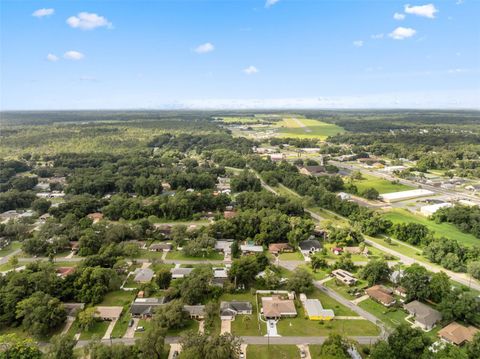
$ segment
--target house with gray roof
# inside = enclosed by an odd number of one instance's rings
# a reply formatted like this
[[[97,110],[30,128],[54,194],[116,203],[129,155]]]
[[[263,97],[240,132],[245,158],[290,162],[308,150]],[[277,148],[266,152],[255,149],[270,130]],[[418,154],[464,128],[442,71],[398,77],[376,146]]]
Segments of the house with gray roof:
[[[426,331],[431,330],[435,325],[438,322],[443,318],[440,312],[436,310],[425,304],[415,300],[405,305],[404,307],[415,320],[415,325],[421,328]]]
[[[184,305],[183,309],[188,313],[191,319],[203,319],[205,316],[205,305]]]
[[[154,275],[154,271],[149,268],[137,268],[134,272],[135,278],[134,276],[134,281],[140,283],[149,283],[152,279]]]
[[[130,310],[132,317],[139,317],[144,318],[151,317],[154,313],[157,308],[165,304],[165,297],[158,298],[136,298],[132,304]]]
[[[193,270],[193,268],[173,268],[169,271],[172,273],[172,279],[180,279],[185,277],[189,275]]]
[[[252,314],[252,308],[253,308],[251,303],[247,301],[232,301],[228,302],[224,301],[220,303],[220,314],[221,320],[234,320],[236,315],[241,314],[247,315]]]

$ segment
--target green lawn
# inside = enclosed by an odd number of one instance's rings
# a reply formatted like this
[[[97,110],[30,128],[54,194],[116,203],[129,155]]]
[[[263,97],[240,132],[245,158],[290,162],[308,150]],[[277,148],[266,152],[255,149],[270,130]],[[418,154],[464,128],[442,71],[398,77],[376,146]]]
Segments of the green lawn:
[[[97,305],[100,306],[124,306],[130,304],[136,296],[136,292],[134,291],[128,291],[118,290],[109,293],[105,296],[102,302]]]
[[[329,275],[326,271],[319,269],[315,272],[312,269],[310,265],[311,264],[307,264],[299,266],[300,267],[307,270],[309,272],[313,275],[314,280],[319,281],[317,280],[321,280],[325,278]]]
[[[21,249],[21,243],[17,241],[14,241],[4,248],[0,250],[0,257],[2,257],[8,255],[18,249]]]
[[[395,209],[385,213],[384,217],[391,220],[394,223],[416,223],[425,225],[431,230],[435,232],[435,237],[444,237],[457,240],[459,242],[469,246],[480,245],[480,240],[471,234],[461,232],[455,225],[448,223],[438,223],[420,215],[415,215],[406,210],[400,209]]]
[[[82,331],[80,335],[80,340],[88,340],[93,338],[94,336],[101,339],[105,333],[110,323],[109,321],[96,321],[89,329],[88,331]]]
[[[353,336],[359,335],[366,336],[373,336],[379,334],[379,328],[372,323],[366,320],[333,320],[328,322],[316,321],[312,321],[305,318],[305,313],[303,308],[297,301],[297,309],[298,315],[294,318],[289,318],[281,319],[277,324],[278,334],[285,336],[327,336],[333,332],[340,333],[344,335]],[[327,306],[322,302],[325,308],[331,308]],[[338,314],[335,310],[335,314],[338,315]]]
[[[390,181],[381,178],[366,174],[362,174],[363,178],[362,180],[355,180],[353,183],[357,188],[360,193],[367,189],[371,188],[375,188],[380,194],[411,190],[415,188],[413,187],[398,183],[394,183]]]
[[[291,359],[300,357],[300,353],[298,347],[294,345],[269,345],[271,346],[263,345],[248,345],[247,350],[246,357],[256,359]]]
[[[332,136],[344,132],[344,129],[336,125],[316,120],[298,117],[294,117],[299,121],[297,121],[292,118],[285,118],[275,126],[279,127],[278,133],[278,137],[308,138],[315,138],[323,140],[330,136]],[[299,122],[304,125],[304,127],[300,126]]]
[[[169,329],[167,332],[167,336],[179,336],[188,331],[198,332],[199,326],[199,322],[196,320],[190,319],[192,320],[189,320],[186,326],[182,328],[176,329]]]
[[[266,334],[266,328],[265,323],[259,322],[257,312],[258,314],[255,295],[250,294],[250,292],[245,293],[236,293],[234,294],[226,293],[221,296],[219,301],[230,301],[234,300],[241,301],[249,301],[253,306],[251,315],[238,315],[235,319],[231,324],[232,333],[239,336],[260,336]]]
[[[290,260],[303,261],[304,259],[303,255],[300,252],[296,251],[294,252],[288,252],[282,253],[279,255],[279,259],[282,260]]]
[[[166,259],[181,260],[223,260],[224,258],[223,254],[222,254],[218,252],[212,252],[209,256],[201,257],[193,257],[185,255],[183,252],[179,251],[172,251],[167,253]]]
[[[358,314],[353,311],[322,292],[317,289],[315,289],[313,293],[308,295],[308,298],[319,299],[325,309],[333,309],[336,316],[358,316]]]
[[[348,286],[340,284],[337,283],[335,279],[333,279],[325,283],[325,287],[326,286],[331,289],[340,294],[345,298],[349,300],[355,299],[356,297],[351,293],[354,293],[355,289],[363,294],[363,289],[367,284],[367,282],[363,280],[359,280],[355,286]]]
[[[359,307],[373,314],[389,327],[394,328],[402,323],[406,323],[404,319],[407,315],[403,310],[399,308],[395,308],[389,309],[371,299],[367,299],[359,303]]]

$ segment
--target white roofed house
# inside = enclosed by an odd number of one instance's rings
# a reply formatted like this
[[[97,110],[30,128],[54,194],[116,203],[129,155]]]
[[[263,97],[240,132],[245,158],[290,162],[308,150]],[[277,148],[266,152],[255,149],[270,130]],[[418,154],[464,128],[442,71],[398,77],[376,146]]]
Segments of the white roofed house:
[[[420,213],[425,216],[428,217],[432,216],[434,214],[439,210],[443,208],[448,208],[454,206],[450,203],[444,202],[445,203],[431,204],[433,205],[422,206],[420,209]]]
[[[240,249],[243,254],[258,253],[262,253],[263,251],[263,246],[248,244],[243,244],[245,245],[240,245]]]
[[[193,270],[193,268],[173,268],[169,271],[172,273],[172,279],[180,279],[185,277],[189,275]]]

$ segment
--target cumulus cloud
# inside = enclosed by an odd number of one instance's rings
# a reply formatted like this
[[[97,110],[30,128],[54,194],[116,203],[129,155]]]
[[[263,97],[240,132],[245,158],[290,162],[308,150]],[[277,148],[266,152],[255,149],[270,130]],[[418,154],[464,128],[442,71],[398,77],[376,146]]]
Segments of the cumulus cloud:
[[[256,67],[251,65],[251,66],[248,67],[243,70],[244,73],[248,75],[252,75],[258,73],[259,71]]]
[[[81,60],[86,56],[82,53],[77,51],[72,50],[64,53],[63,57],[66,59],[71,60]]]
[[[375,34],[371,35],[371,38],[374,39],[383,39],[384,35],[383,33],[377,33],[379,34]]]
[[[265,5],[266,8],[268,8],[274,5],[280,1],[278,0],[266,0]]]
[[[394,12],[393,18],[396,20],[404,20],[406,16],[405,15],[405,14],[400,13],[396,12],[395,14]]]
[[[106,27],[110,29],[113,28],[113,24],[106,19],[106,18],[95,13],[81,12],[75,16],[69,17],[66,21],[69,26],[73,28],[78,28],[84,30],[92,30],[99,27]]]
[[[364,41],[360,40],[357,40],[353,42],[353,45],[356,47],[362,47],[364,45]]]
[[[415,6],[408,5],[410,4],[405,5],[404,9],[405,13],[430,18],[435,18],[435,13],[439,12],[438,11],[434,5],[430,3],[430,4]]]
[[[409,38],[415,35],[416,31],[415,29],[402,27],[397,27],[396,29],[392,31],[389,35],[390,37],[396,40],[402,40],[408,38]]]
[[[200,54],[208,53],[214,51],[215,47],[212,43],[208,42],[207,42],[196,47],[194,51]]]
[[[52,8],[42,8],[37,10],[32,13],[32,16],[39,18],[40,18],[54,14],[54,9]]]
[[[51,62],[55,62],[59,60],[59,57],[53,54],[49,53],[46,58],[47,60]]]

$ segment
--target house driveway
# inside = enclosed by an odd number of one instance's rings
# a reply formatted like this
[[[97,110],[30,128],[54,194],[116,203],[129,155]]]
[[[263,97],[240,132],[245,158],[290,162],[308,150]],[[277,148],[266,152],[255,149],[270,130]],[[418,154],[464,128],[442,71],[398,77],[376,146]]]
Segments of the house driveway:
[[[267,320],[267,333],[265,336],[273,337],[277,337],[281,335],[278,334],[276,323],[277,325],[277,321],[273,320]]]
[[[170,349],[168,359],[173,359],[173,356],[175,352],[181,353],[181,345],[179,344],[170,344]]]
[[[305,344],[301,344],[296,346],[298,347],[300,352],[303,350],[304,351],[306,356],[305,355],[304,359],[311,359],[311,355],[309,350],[309,346]]]
[[[222,320],[221,323],[221,330],[220,334],[229,333],[231,333],[231,320]]]
[[[132,318],[134,322],[132,326],[131,327],[127,327],[127,329],[123,337],[123,338],[128,339],[134,338],[136,328],[137,328],[140,318]]]
[[[75,320],[75,317],[71,316],[67,316],[66,322],[64,327],[61,333],[62,334],[66,334]]]
[[[105,333],[105,334],[102,339],[110,339],[111,333],[112,332],[114,327],[118,320],[118,318],[112,320],[109,325]]]
[[[246,359],[247,357],[247,344],[241,344],[241,353],[243,353],[244,354],[243,359]]]

